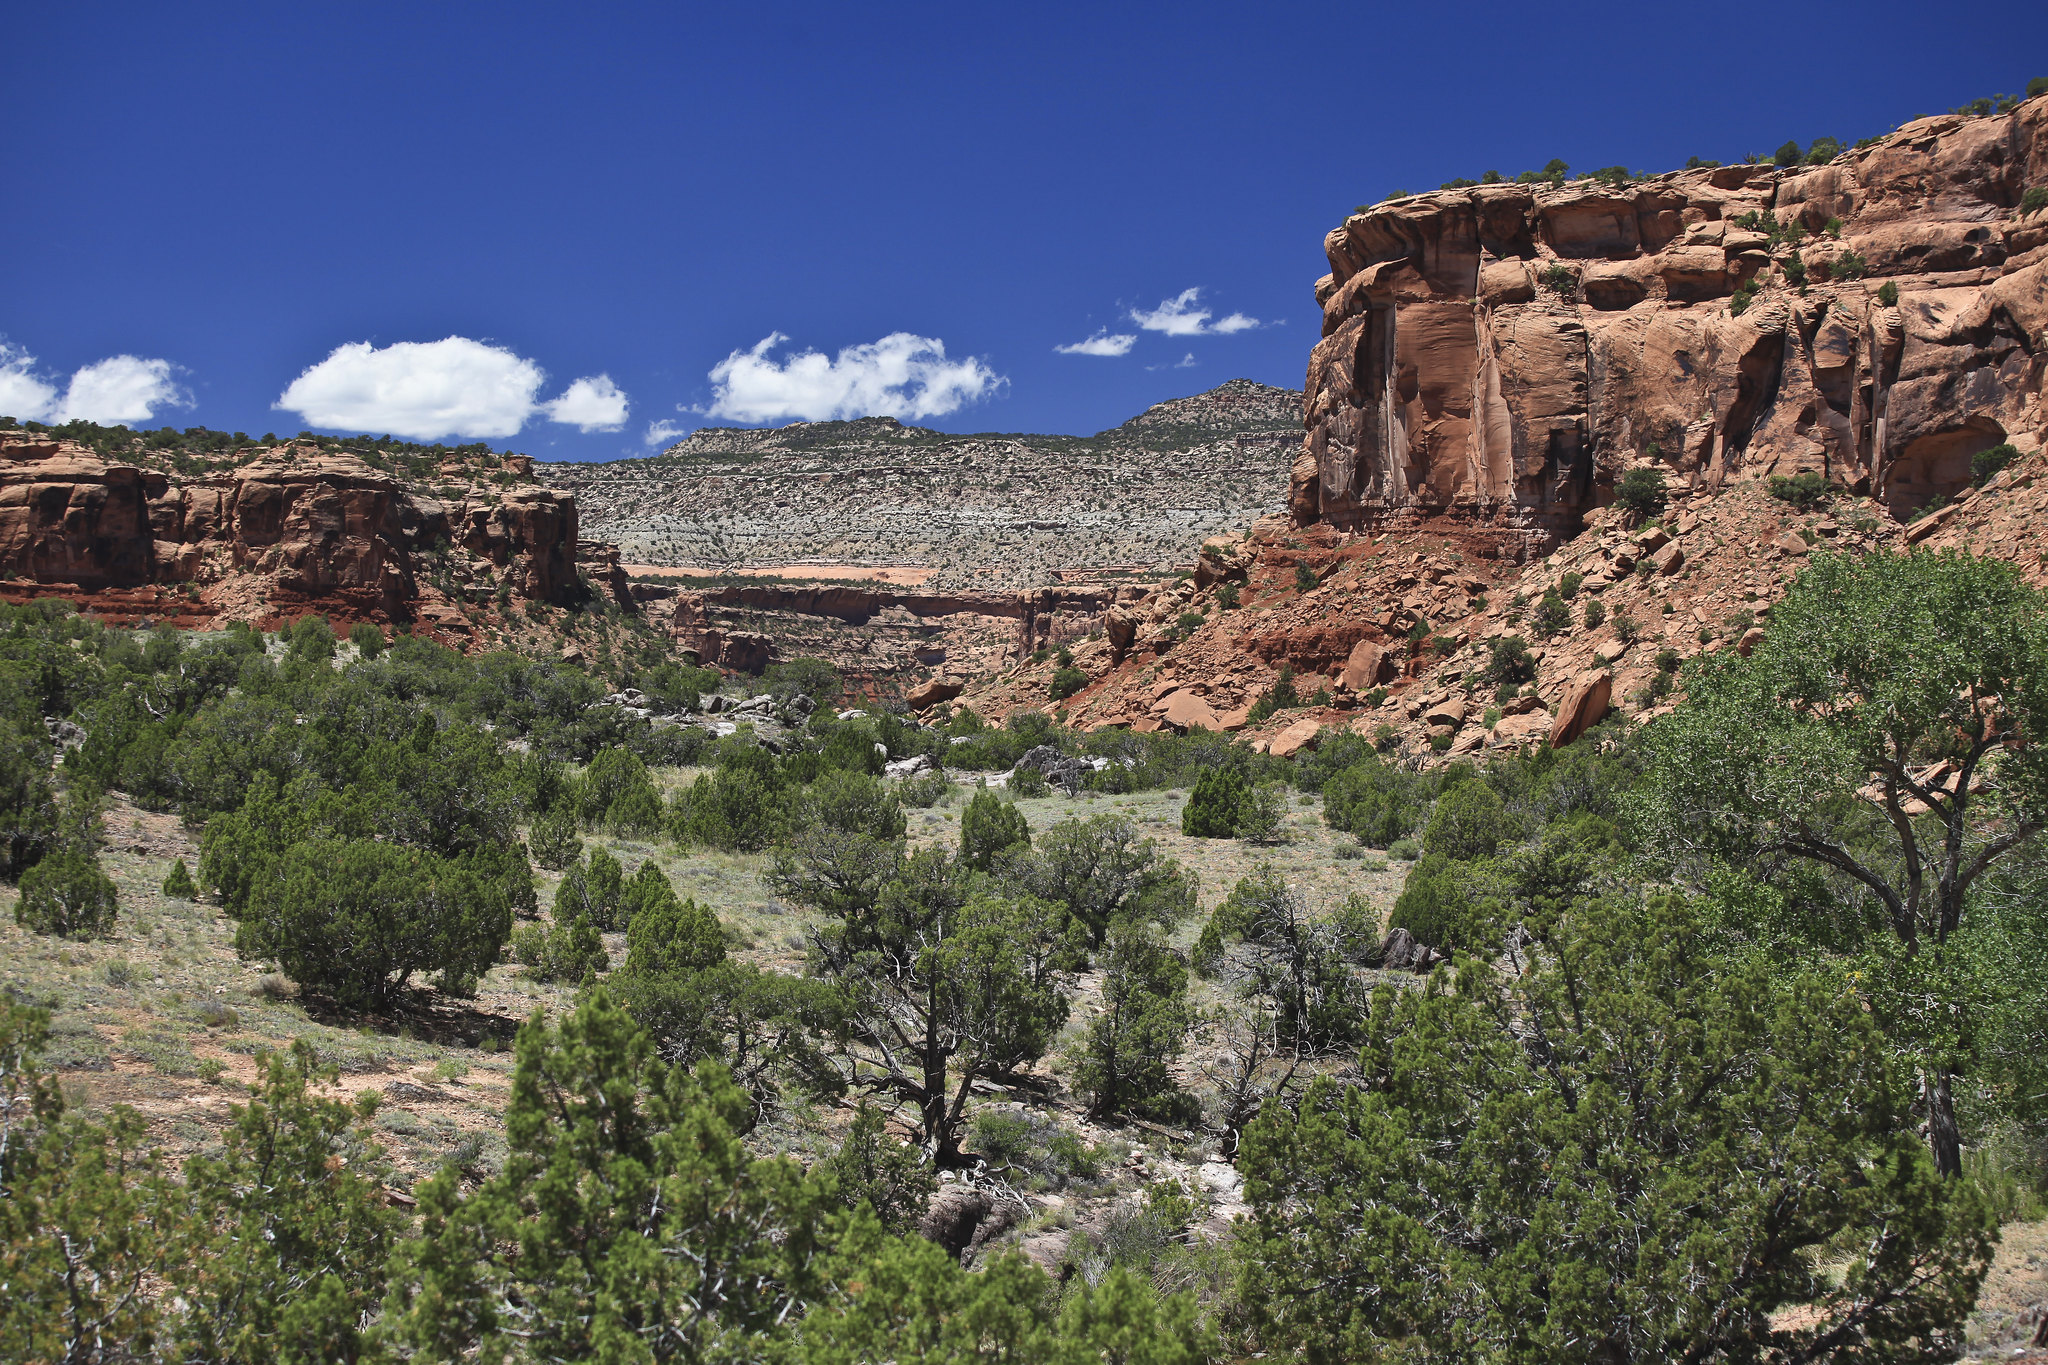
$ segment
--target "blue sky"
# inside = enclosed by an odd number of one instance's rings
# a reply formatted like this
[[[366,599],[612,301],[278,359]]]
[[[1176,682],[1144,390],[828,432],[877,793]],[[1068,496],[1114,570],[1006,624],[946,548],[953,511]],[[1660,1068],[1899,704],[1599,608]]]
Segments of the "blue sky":
[[[1354,204],[1495,167],[1511,175],[1549,160],[1654,170],[1830,135],[1850,140],[2048,74],[2048,6],[2008,6],[1966,22],[1930,22],[1925,6],[1780,4],[1739,14],[1632,5],[961,5],[101,4],[11,5],[9,77],[0,86],[8,212],[0,215],[0,407],[249,431],[446,429],[552,460],[645,453],[651,431],[883,410],[947,430],[1091,431],[1235,376],[1297,386],[1314,339],[1321,236]]]

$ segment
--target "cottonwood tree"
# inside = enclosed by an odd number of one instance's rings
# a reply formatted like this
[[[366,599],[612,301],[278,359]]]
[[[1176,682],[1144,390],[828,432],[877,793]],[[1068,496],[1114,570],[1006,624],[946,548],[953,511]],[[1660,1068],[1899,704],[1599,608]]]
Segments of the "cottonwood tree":
[[[1746,660],[1732,650],[1700,659],[1686,672],[1687,703],[1649,729],[1647,779],[1632,814],[1648,842],[1695,879],[1719,862],[1765,872],[1791,859],[1823,868],[1873,897],[1908,971],[1938,981],[1977,880],[2040,833],[2048,811],[2048,601],[2007,563],[1953,552],[1816,557],[1772,613],[1767,638]],[[1930,1041],[1922,1055],[1932,1149],[1944,1175],[1961,1173],[1961,1150],[1953,1097],[1958,1055]],[[1954,997],[1946,1009],[1966,1011],[1970,1002]]]
[[[1639,910],[1596,904],[1578,909],[1546,947],[1499,970],[1471,959],[1412,991],[1375,991],[1355,1077],[1317,1079],[1295,1106],[1269,1106],[1246,1133],[1239,1158],[1252,1214],[1240,1234],[1243,1303],[1261,1348],[1317,1362],[1429,1357],[1595,1365],[1706,1360],[1929,1362],[1952,1357],[1989,1261],[1992,1223],[1973,1187],[1943,1180],[1905,1121],[1910,1095],[1890,1071],[1883,1040],[1846,980],[1823,969],[1785,980],[1752,954],[1722,959],[1674,895]]]

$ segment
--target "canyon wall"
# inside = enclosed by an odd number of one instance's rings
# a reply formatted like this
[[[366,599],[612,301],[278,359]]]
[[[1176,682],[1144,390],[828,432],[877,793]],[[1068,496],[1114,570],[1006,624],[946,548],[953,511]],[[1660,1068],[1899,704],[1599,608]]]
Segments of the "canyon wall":
[[[1332,272],[1317,283],[1324,337],[1311,354],[1304,394],[1305,439],[1290,474],[1289,521],[1347,532],[1412,528],[1443,515],[1516,533],[1522,554],[1542,553],[1577,531],[1631,467],[1658,467],[1680,488],[1812,471],[1903,514],[1968,485],[1971,455],[2038,426],[2048,315],[2048,211],[2019,212],[2026,187],[2048,184],[2048,98],[2034,98],[2005,116],[1925,118],[1821,166],[1710,166],[1631,183],[1495,184],[1409,196],[1349,217],[1324,243]]]
[[[577,511],[573,498],[511,475],[506,486],[479,482],[447,499],[412,488],[354,456],[291,444],[257,452],[245,464],[192,477],[102,458],[89,448],[30,432],[0,432],[0,595],[22,598],[58,592],[89,598],[94,609],[116,617],[146,616],[195,624],[214,619],[267,620],[318,609],[340,620],[397,622],[457,613],[432,609],[483,596],[566,604],[584,591],[578,572]],[[600,578],[616,573],[615,566],[599,563]]]

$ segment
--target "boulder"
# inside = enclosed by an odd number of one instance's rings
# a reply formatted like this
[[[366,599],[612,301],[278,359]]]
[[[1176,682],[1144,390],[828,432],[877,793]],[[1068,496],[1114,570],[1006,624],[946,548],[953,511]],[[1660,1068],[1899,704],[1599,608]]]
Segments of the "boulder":
[[[1303,719],[1290,724],[1271,738],[1267,752],[1277,757],[1290,757],[1303,750],[1313,748],[1322,727],[1315,719]]]
[[[1158,718],[1162,724],[1183,732],[1197,728],[1217,732],[1223,728],[1220,717],[1197,692],[1185,688],[1168,695],[1165,708]]]
[[[1435,949],[1414,939],[1406,928],[1395,928],[1389,932],[1380,949],[1381,966],[1386,969],[1425,972],[1443,958]]]
[[[905,703],[912,708],[920,710],[958,697],[965,689],[965,684],[958,680],[945,677],[935,677],[906,692]]]
[[[1674,541],[1665,545],[1651,556],[1651,561],[1659,575],[1667,576],[1675,573],[1683,566],[1685,559],[1683,548],[1678,542]]]
[[[1466,699],[1460,696],[1454,696],[1424,710],[1422,720],[1430,726],[1456,728],[1462,725],[1469,709]]]
[[[1050,783],[1063,787],[1071,794],[1078,791],[1086,775],[1096,769],[1096,764],[1088,760],[1065,754],[1052,744],[1034,746],[1021,756],[1010,771],[1012,776],[1020,770],[1029,768],[1042,772]]]
[[[1736,645],[1737,652],[1743,657],[1749,657],[1753,651],[1765,638],[1765,633],[1762,628],[1753,626],[1746,630]]]
[[[1379,683],[1385,664],[1385,651],[1382,645],[1374,641],[1361,639],[1352,647],[1339,678],[1340,685],[1355,692],[1368,691]]]
[[[888,762],[884,766],[884,776],[897,779],[907,779],[937,770],[938,764],[930,755],[919,754]]]
[[[1549,739],[1550,747],[1557,748],[1569,744],[1587,729],[1604,718],[1610,708],[1613,676],[1610,669],[1594,669],[1581,674],[1571,684],[1558,708]]]

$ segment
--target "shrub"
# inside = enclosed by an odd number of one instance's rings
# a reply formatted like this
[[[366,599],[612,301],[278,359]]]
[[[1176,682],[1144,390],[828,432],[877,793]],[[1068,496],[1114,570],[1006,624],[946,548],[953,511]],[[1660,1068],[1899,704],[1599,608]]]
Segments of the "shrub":
[[[1381,753],[1391,752],[1398,742],[1398,732],[1390,723],[1382,722],[1375,727],[1372,738],[1372,743],[1375,750]]]
[[[1662,512],[1667,500],[1667,486],[1664,471],[1653,467],[1640,467],[1626,471],[1616,488],[1614,501],[1635,517],[1645,519]]]
[[[1860,253],[1850,250],[1837,255],[1828,266],[1831,280],[1850,281],[1862,278],[1868,271],[1868,260]]]
[[[952,785],[943,771],[934,770],[899,782],[896,789],[897,798],[904,807],[927,809],[942,803],[951,794]]]
[[[936,1168],[917,1144],[903,1142],[887,1134],[883,1111],[863,1098],[839,1150],[820,1164],[836,1178],[837,1198],[844,1207],[855,1208],[866,1203],[886,1231],[896,1233],[913,1232],[922,1218],[938,1183]]]
[[[1899,296],[1899,292],[1895,282],[1887,280],[1880,285],[1876,295],[1881,306],[1890,307],[1896,306]]]
[[[530,830],[529,848],[536,862],[547,870],[559,872],[580,860],[583,850],[576,820],[566,806],[558,806],[539,817]]]
[[[1422,851],[1418,842],[1412,839],[1401,839],[1390,845],[1387,851],[1390,858],[1400,861],[1413,862],[1420,858]]]
[[[1584,575],[1576,571],[1568,572],[1562,576],[1558,588],[1559,595],[1568,601],[1575,597],[1584,581]]]
[[[548,928],[535,924],[522,926],[513,937],[514,957],[523,965],[527,966],[535,979],[546,982],[577,983],[608,968],[609,960],[598,932],[586,916],[577,913],[566,922],[557,922]]]
[[[1319,580],[1314,570],[1304,563],[1298,563],[1295,568],[1295,587],[1298,593],[1307,593],[1319,586]]]
[[[1564,299],[1569,300],[1575,296],[1578,286],[1578,277],[1570,267],[1560,262],[1555,262],[1540,273],[1539,280],[1541,286]]]
[[[1241,588],[1236,582],[1225,582],[1216,589],[1215,599],[1221,610],[1234,610],[1239,607],[1241,598]]]
[[[1831,491],[1826,477],[1817,471],[1806,471],[1792,477],[1772,476],[1767,480],[1767,490],[1770,496],[1789,503],[1802,512],[1811,511],[1827,499]]]
[[[1287,809],[1285,786],[1277,782],[1266,782],[1250,789],[1241,804],[1233,832],[1239,839],[1255,843],[1278,842],[1284,838],[1284,825]]]
[[[1643,628],[1640,622],[1631,612],[1624,608],[1615,613],[1612,622],[1612,626],[1618,638],[1632,644],[1641,636]]]
[[[1418,780],[1411,774],[1375,759],[1353,764],[1324,783],[1324,819],[1331,828],[1346,831],[1367,845],[1386,847],[1417,829],[1423,815]]]
[[[1604,604],[1599,598],[1589,598],[1584,607],[1583,620],[1585,626],[1590,629],[1599,627],[1604,621],[1606,617],[1606,609]]]
[[[642,882],[653,863],[645,865],[635,883],[643,886],[640,902],[628,925],[625,970],[641,976],[689,974],[725,961],[726,951],[722,930],[714,914],[691,899],[679,900],[657,868],[658,891],[651,880]]]
[[[1498,794],[1485,781],[1469,780],[1457,783],[1438,800],[1423,835],[1423,850],[1461,861],[1492,857],[1503,843],[1520,835],[1516,820],[1507,813]]]
[[[1244,775],[1235,769],[1211,769],[1200,771],[1182,814],[1182,831],[1185,836],[1199,838],[1229,838],[1235,835],[1251,793],[1250,784]]]
[[[1334,850],[1334,856],[1341,861],[1354,861],[1363,859],[1365,855],[1365,849],[1364,845],[1356,841],[1338,843]]]
[[[1056,670],[1051,679],[1048,691],[1049,699],[1055,701],[1064,700],[1074,695],[1088,685],[1088,675],[1083,671],[1074,667],[1063,667]]]
[[[1536,677],[1536,661],[1529,655],[1527,643],[1519,636],[1511,635],[1496,638],[1489,643],[1489,662],[1480,670],[1479,677],[1482,682],[1502,684],[1528,682]]]
[[[1050,793],[1051,787],[1043,771],[1035,767],[1021,766],[1013,770],[1007,788],[1021,799],[1035,799],[1045,797]]]
[[[1773,160],[1778,167],[1790,167],[1798,165],[1803,158],[1803,152],[1796,140],[1789,140],[1774,153]]]
[[[386,643],[382,630],[370,622],[359,622],[350,629],[348,638],[364,660],[375,660],[383,651]]]
[[[2023,194],[2020,207],[2022,215],[2030,215],[2048,207],[2048,186],[2033,186],[2026,189]]]
[[[1556,588],[1545,592],[1540,602],[1531,614],[1530,625],[1539,635],[1547,637],[1556,635],[1569,629],[1571,624],[1571,612]]]
[[[109,936],[118,918],[117,889],[89,848],[70,845],[48,855],[21,877],[15,913],[17,923],[35,933],[84,940]]]
[[[1454,737],[1449,731],[1432,735],[1429,742],[1432,751],[1438,753],[1448,752],[1454,741]]]
[[[1024,816],[1014,805],[1001,800],[993,790],[982,789],[975,794],[961,820],[960,857],[969,867],[987,871],[999,855],[1013,848],[1028,847],[1031,841],[1029,828]]]
[[[167,898],[191,901],[196,898],[198,891],[184,860],[179,858],[162,884],[162,894]]]
[[[1186,1118],[1186,1099],[1169,1068],[1182,1054],[1192,1017],[1187,1002],[1189,968],[1179,954],[1139,926],[1124,926],[1111,934],[1105,958],[1100,1012],[1093,1018],[1077,1058],[1074,1088],[1090,1100],[1089,1115],[1099,1120],[1130,1112],[1165,1121]]]
[[[2020,453],[2016,446],[2009,443],[2003,443],[1972,455],[1971,468],[1973,485],[1980,488],[1986,484],[2017,457]]]
[[[1754,278],[1739,285],[1730,296],[1729,309],[1731,316],[1740,316],[1746,311],[1753,301],[1759,284]]]

